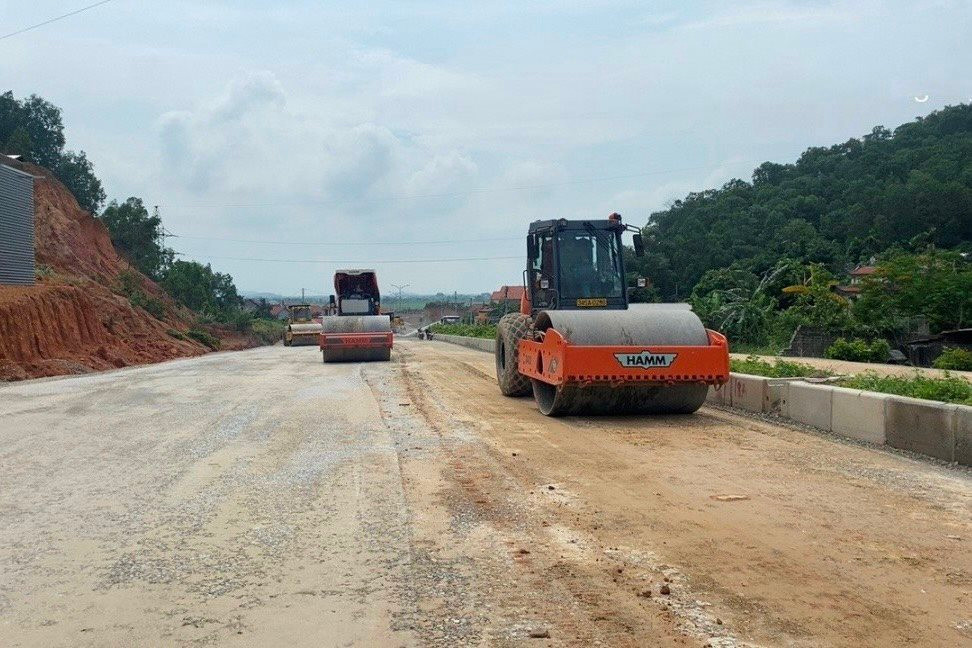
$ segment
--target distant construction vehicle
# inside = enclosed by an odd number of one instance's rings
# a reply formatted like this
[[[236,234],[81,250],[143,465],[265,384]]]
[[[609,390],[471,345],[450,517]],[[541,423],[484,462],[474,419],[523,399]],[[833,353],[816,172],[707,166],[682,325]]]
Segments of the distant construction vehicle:
[[[319,340],[324,362],[357,361],[389,361],[393,342],[390,317],[380,314],[380,294],[375,271],[363,269],[338,270],[334,277],[335,294],[330,297],[337,314],[323,317],[323,328]]]
[[[546,415],[644,413],[693,413],[704,403],[709,385],[721,385],[729,380],[728,342],[722,334],[706,329],[687,304],[637,304],[629,306],[622,252],[622,233],[638,229],[624,225],[617,213],[604,220],[537,220],[528,227],[526,285],[519,312],[507,314],[498,322],[495,354],[497,378],[503,395],[522,396],[532,392],[540,411]],[[634,234],[635,254],[643,255],[642,235]]]
[[[288,324],[284,333],[284,346],[294,346],[313,345],[318,343],[319,336],[322,331],[322,324],[314,320],[311,305],[307,304],[288,305]]]

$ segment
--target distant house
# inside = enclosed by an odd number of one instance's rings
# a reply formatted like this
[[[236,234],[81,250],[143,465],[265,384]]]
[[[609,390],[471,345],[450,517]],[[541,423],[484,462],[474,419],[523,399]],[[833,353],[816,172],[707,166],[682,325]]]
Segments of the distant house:
[[[519,303],[524,294],[524,290],[523,286],[508,286],[504,285],[498,290],[491,293],[490,301],[495,304],[502,304],[512,302]]]
[[[283,320],[288,320],[289,314],[286,305],[278,304],[271,307],[271,314],[274,319]]]
[[[870,265],[860,265],[850,272],[850,285],[858,285],[862,283],[865,278],[874,274],[877,270],[876,266]]]
[[[834,291],[838,294],[849,299],[856,299],[860,294],[864,280],[868,277],[872,275],[877,271],[877,267],[873,265],[857,265],[849,274],[850,279],[848,284],[834,286]]]
[[[261,301],[257,299],[249,298],[243,299],[242,310],[248,313],[252,313],[258,311],[261,307]]]

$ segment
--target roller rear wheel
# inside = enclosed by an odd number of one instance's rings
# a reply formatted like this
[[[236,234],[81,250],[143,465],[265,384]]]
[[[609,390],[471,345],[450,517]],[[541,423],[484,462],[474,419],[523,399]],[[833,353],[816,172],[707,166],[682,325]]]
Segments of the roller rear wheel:
[[[518,313],[510,313],[502,317],[497,326],[495,357],[497,379],[501,392],[506,396],[515,397],[529,395],[531,390],[530,379],[519,373],[518,368],[519,350],[518,346],[520,341],[531,336],[533,328],[531,317]]]

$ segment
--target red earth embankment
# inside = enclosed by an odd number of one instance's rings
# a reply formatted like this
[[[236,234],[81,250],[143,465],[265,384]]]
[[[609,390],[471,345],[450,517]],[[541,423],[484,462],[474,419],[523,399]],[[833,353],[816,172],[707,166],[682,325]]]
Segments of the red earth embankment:
[[[39,283],[29,287],[0,286],[0,381],[95,371],[207,353],[208,348],[184,334],[193,324],[193,314],[170,299],[153,281],[142,275],[116,253],[104,224],[80,208],[70,191],[41,167],[13,162],[16,167],[40,177],[35,182],[35,232]],[[160,320],[136,305],[122,292],[120,276],[123,272],[145,295],[161,304],[164,314]],[[227,337],[223,348],[244,348],[259,343],[249,337],[213,329],[217,337]]]

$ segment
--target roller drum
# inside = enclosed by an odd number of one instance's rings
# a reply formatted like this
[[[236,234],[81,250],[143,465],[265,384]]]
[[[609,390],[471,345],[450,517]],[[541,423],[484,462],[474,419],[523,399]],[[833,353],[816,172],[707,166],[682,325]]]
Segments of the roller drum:
[[[541,332],[553,327],[569,344],[585,346],[631,346],[649,349],[653,346],[707,346],[709,342],[705,326],[686,304],[644,304],[631,306],[628,310],[578,311],[543,311],[537,315],[535,326]],[[555,386],[533,379],[533,392],[539,408],[543,414],[552,416],[586,414],[688,414],[694,412],[704,403],[708,389],[706,384],[685,383],[672,385],[642,382],[634,382],[617,386],[598,384],[584,386],[573,384]]]
[[[390,320],[387,316],[375,315],[368,316],[331,316],[323,318],[323,333],[360,333],[383,332],[391,332]]]
[[[317,345],[319,341],[319,335],[322,330],[322,325],[315,323],[304,323],[300,324],[292,324],[288,326],[291,337],[291,346],[313,345]]]
[[[380,315],[371,315],[367,316],[331,316],[323,318],[323,334],[338,334],[391,333],[391,325],[389,317]],[[350,348],[330,347],[322,350],[324,363],[339,362],[390,361],[391,348]]]

